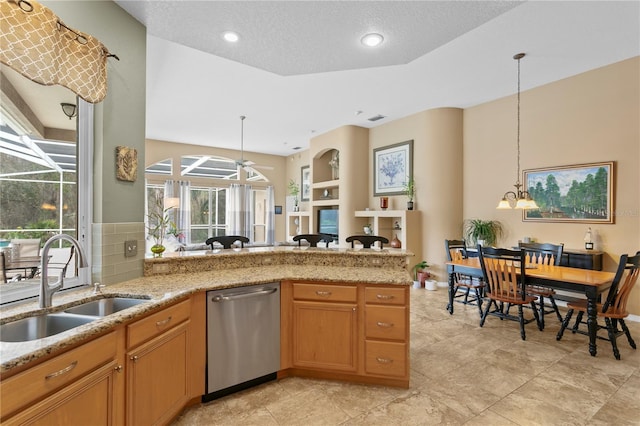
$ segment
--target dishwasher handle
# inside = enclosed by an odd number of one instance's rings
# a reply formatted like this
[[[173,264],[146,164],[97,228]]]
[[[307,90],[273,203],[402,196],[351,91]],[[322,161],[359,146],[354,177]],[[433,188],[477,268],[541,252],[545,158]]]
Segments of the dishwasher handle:
[[[234,300],[271,294],[277,292],[278,288],[274,286],[274,288],[263,289],[251,291],[248,291],[240,293],[232,293],[228,295],[217,295],[212,298],[212,302],[217,302],[230,301]]]

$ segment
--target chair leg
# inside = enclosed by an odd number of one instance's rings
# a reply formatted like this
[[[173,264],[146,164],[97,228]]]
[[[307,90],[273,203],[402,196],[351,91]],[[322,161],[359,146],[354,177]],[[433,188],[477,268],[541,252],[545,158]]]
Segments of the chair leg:
[[[522,340],[526,340],[525,330],[524,317],[523,306],[522,304],[518,304],[518,312],[520,328],[520,332]]]
[[[623,330],[627,337],[628,341],[630,345],[633,349],[636,349],[636,344],[632,338],[630,332],[623,319],[620,319],[619,322]]]
[[[584,313],[583,311],[579,311],[577,317],[576,316],[576,321],[572,329],[572,333],[576,333],[580,324],[582,321],[582,320]]]
[[[544,297],[539,295],[540,318],[540,321],[539,326],[543,328],[540,329],[543,330],[545,326],[545,322],[544,318],[545,314],[545,308]],[[535,309],[535,305],[534,303],[534,307]]]
[[[616,335],[612,322],[610,318],[605,317],[605,321],[609,339],[611,343],[614,355],[617,360],[620,360],[620,354],[617,345],[616,339]]]
[[[561,327],[558,333],[557,332],[556,340],[561,340],[561,339],[566,328],[567,328],[573,314],[574,310],[570,309],[567,313],[565,318],[562,322]]]
[[[475,288],[476,299],[478,307],[479,312],[482,317],[482,300],[479,289],[477,288]]]
[[[560,323],[561,322],[563,321],[562,315],[560,313],[554,297],[553,296],[549,296],[549,299]]]
[[[540,331],[543,331],[544,327],[536,309],[535,302],[531,302],[532,311],[537,324]]]
[[[489,300],[489,301],[486,306],[484,311],[481,316],[480,325],[480,327],[483,327],[485,321],[488,314],[489,310],[490,309],[492,300]]]

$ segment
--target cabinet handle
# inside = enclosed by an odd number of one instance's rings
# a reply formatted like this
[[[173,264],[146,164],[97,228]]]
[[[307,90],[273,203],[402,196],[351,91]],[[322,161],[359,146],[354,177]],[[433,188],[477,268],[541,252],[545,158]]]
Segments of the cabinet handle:
[[[170,322],[172,320],[172,316],[170,316],[166,319],[161,321],[156,322],[156,326],[159,327],[163,326]]]
[[[377,322],[377,324],[379,327],[383,327],[388,328],[395,326],[394,325],[393,323],[379,322]]]
[[[138,360],[138,356],[131,356],[130,359],[131,360],[134,362],[137,362]]]
[[[64,374],[67,373],[72,370],[77,366],[78,361],[73,361],[71,364],[64,368],[56,372],[51,373],[45,376],[45,379],[48,380]]]
[[[119,373],[121,373],[123,369],[122,365],[119,365],[115,367],[114,370]]]
[[[393,295],[389,295],[377,294],[377,299],[386,300],[390,300],[394,298],[394,296]]]
[[[319,290],[315,292],[317,295],[327,297],[331,295],[332,293],[329,291],[321,291]]]
[[[376,357],[376,359],[379,363],[384,364],[388,364],[393,363],[393,359],[384,358],[378,357]]]

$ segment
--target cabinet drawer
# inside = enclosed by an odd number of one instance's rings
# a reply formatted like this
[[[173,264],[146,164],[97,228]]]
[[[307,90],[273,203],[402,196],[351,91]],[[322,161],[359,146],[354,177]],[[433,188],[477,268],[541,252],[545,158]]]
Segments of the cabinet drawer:
[[[356,302],[357,298],[357,293],[356,286],[348,285],[310,284],[304,283],[293,283],[293,298],[297,300],[329,301],[340,302]]]
[[[42,363],[28,370],[2,381],[0,388],[0,398],[2,402],[2,412],[4,416],[63,387],[91,371],[116,358],[116,348],[117,344],[116,333],[112,332]]]
[[[365,370],[367,374],[403,377],[407,375],[407,346],[405,343],[387,342],[377,342],[366,340],[366,351]]]
[[[406,340],[406,308],[395,306],[375,306],[367,305],[365,309],[365,330],[367,338],[375,338],[401,340]]]
[[[127,326],[127,347],[131,348],[148,340],[168,330],[186,320],[190,318],[190,300],[184,301],[151,315]]]
[[[405,305],[407,292],[404,287],[397,288],[381,287],[366,287],[365,292],[365,303],[400,305]]]

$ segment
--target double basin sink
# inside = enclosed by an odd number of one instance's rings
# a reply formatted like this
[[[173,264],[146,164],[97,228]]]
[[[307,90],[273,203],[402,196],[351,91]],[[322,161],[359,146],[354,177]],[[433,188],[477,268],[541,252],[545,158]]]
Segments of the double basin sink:
[[[149,299],[122,297],[109,297],[95,300],[71,307],[59,312],[35,315],[0,325],[0,342],[19,342],[30,341],[52,336],[96,320],[139,304],[149,302]]]

